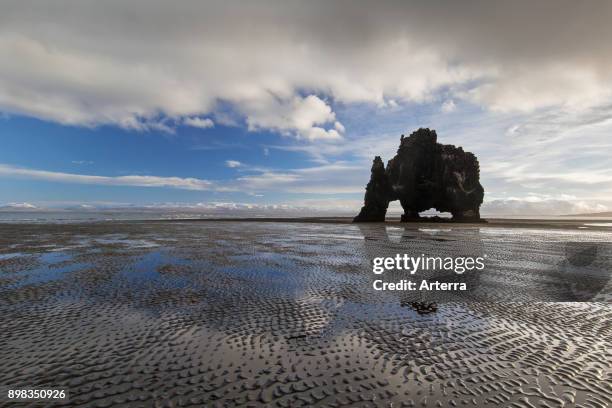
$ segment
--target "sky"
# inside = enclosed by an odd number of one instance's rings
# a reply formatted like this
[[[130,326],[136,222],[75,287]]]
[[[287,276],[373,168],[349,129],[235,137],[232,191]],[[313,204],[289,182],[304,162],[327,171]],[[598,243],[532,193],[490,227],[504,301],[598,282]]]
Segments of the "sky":
[[[204,208],[210,205],[245,205],[273,209],[280,206],[317,211],[355,212],[360,207],[374,154],[386,161],[394,155],[401,136],[424,126],[437,130],[439,142],[458,145],[478,155],[485,194],[482,214],[563,214],[612,210],[612,24],[612,3],[605,1],[431,1],[179,1],[1,1],[0,10],[0,206],[50,208],[80,206],[170,206]]]

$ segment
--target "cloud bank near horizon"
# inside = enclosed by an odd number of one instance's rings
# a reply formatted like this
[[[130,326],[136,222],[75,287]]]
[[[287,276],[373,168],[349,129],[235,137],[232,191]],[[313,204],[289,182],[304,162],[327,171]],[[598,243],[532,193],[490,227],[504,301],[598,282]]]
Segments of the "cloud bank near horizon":
[[[251,202],[217,201],[190,203],[173,202],[165,203],[152,203],[144,205],[139,205],[132,203],[96,202],[45,202],[41,203],[19,202],[0,203],[0,211],[32,211],[30,212],[61,210],[92,211],[100,210],[109,211],[152,211],[203,214],[212,214],[220,216],[255,213],[261,216],[277,216],[281,213],[292,216],[314,216],[319,215],[354,216],[363,203],[358,200],[316,199],[299,200],[268,204]],[[542,198],[534,201],[531,197],[502,200],[496,199],[484,203],[482,207],[482,217],[511,216],[517,217],[526,216],[552,216],[608,212],[610,208],[600,204],[595,205],[582,201],[569,200],[561,198]],[[388,215],[398,217],[403,212],[398,202],[393,202],[389,209]],[[434,210],[425,213],[436,214]]]
[[[112,204],[104,203],[100,206],[91,202],[78,202],[78,209],[89,207],[93,208],[126,207],[170,209],[209,210],[249,210],[272,211],[279,209],[286,211],[310,210],[312,214],[335,212],[341,214],[349,214],[358,211],[362,204],[362,199],[342,199],[324,197],[350,193],[361,193],[363,189],[358,178],[353,175],[361,168],[344,163],[339,163],[311,168],[294,169],[282,172],[259,168],[251,169],[252,174],[248,174],[226,183],[194,178],[174,177],[164,177],[144,175],[106,176],[58,172],[25,168],[0,163],[0,175],[31,180],[43,180],[64,183],[113,186],[156,188],[168,188],[195,191],[239,191],[246,192],[255,197],[263,197],[262,193],[284,192],[288,191],[301,194],[317,194],[320,198],[304,198],[297,201],[286,201],[278,203],[237,202],[233,201],[219,202],[140,204],[132,203]],[[486,197],[481,210],[484,215],[558,215],[578,213],[588,213],[608,211],[612,207],[593,200],[585,200],[568,194],[552,195],[531,193],[523,197]],[[37,210],[47,208],[62,208],[66,203],[56,202],[41,203],[17,202],[4,203],[4,208],[20,210]],[[249,169],[249,165],[228,159],[228,167]],[[398,214],[402,211],[397,201],[390,206],[390,214]],[[352,177],[353,182],[346,183]],[[75,203],[71,203],[70,208],[74,207]]]

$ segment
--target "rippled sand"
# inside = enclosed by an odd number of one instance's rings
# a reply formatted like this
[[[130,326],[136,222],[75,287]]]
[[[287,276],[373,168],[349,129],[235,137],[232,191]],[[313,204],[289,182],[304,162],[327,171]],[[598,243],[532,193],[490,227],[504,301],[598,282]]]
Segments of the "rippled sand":
[[[609,302],[612,232],[587,230],[449,226],[438,227],[293,223],[221,222],[127,222],[60,225],[0,225],[0,384],[17,387],[66,387],[72,399],[55,405],[76,407],[107,406],[287,406],[426,406],[606,407],[612,405],[612,308]],[[418,307],[422,294],[373,291],[371,258],[401,253],[487,256],[487,269],[472,281],[474,290],[462,296],[443,294],[434,307]],[[589,277],[586,290],[571,283]],[[590,300],[586,302],[553,302],[541,300]],[[392,279],[401,277],[396,273],[382,276]]]

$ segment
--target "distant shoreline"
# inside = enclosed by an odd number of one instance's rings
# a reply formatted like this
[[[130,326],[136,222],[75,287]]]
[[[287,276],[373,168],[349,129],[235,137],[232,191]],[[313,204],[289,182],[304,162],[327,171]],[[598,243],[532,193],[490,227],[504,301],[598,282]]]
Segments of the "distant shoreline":
[[[607,211],[609,212],[586,213],[578,214],[565,214],[559,216],[561,217],[585,217],[606,218],[612,218],[612,211]]]
[[[560,220],[544,219],[521,219],[489,218],[483,219],[487,222],[479,223],[444,221],[430,221],[426,220],[414,222],[401,222],[399,218],[392,218],[384,222],[372,223],[368,222],[362,223],[353,223],[353,217],[242,217],[238,218],[219,217],[215,218],[190,218],[159,220],[142,220],[138,222],[236,222],[307,223],[345,224],[364,225],[375,225],[379,224],[399,226],[432,227],[443,228],[454,227],[484,227],[543,228],[570,229],[578,229],[590,223],[601,223],[601,219]],[[603,226],[588,226],[588,229],[593,230],[611,231],[611,228]]]

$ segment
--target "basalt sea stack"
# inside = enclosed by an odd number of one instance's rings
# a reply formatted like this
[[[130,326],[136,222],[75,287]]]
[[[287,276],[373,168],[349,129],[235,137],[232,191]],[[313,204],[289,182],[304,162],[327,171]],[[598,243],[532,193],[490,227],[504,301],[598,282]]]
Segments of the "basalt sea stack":
[[[358,215],[354,218],[354,222],[377,222],[384,221],[389,202],[399,200],[404,211],[402,221],[421,220],[419,213],[432,208],[442,212],[450,212],[454,221],[480,221],[479,209],[484,197],[484,190],[479,180],[479,164],[475,155],[459,147],[437,143],[437,135],[435,130],[420,128],[405,139],[402,134],[400,146],[395,157],[389,160],[385,169],[382,159],[378,156],[374,158],[370,180],[366,187],[364,205]]]

